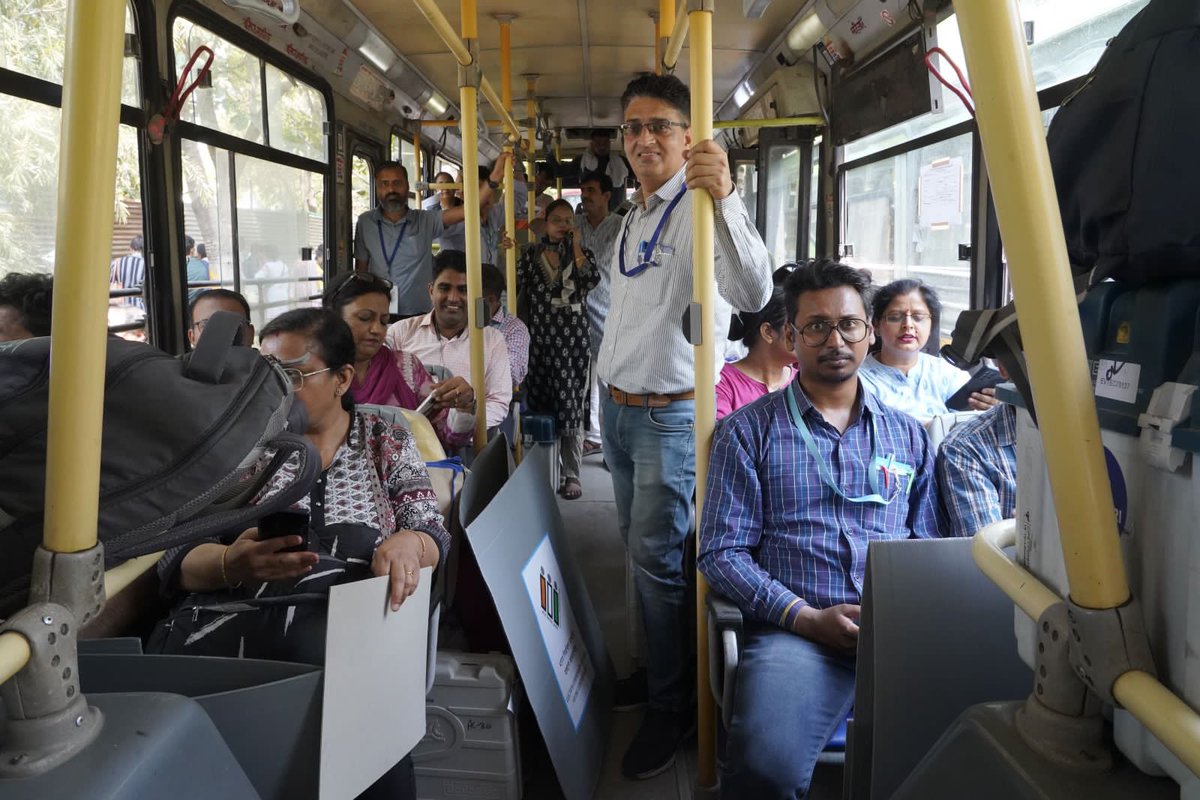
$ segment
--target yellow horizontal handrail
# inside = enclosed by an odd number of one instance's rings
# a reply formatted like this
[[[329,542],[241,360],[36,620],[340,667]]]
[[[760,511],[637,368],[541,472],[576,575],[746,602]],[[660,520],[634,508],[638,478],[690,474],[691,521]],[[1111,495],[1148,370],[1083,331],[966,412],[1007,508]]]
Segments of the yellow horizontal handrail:
[[[669,71],[675,68],[683,46],[687,38],[689,26],[689,16],[685,6],[677,11],[674,26],[663,56],[663,67]]]
[[[31,657],[31,652],[29,644],[25,637],[18,633],[10,631],[0,635],[0,683],[4,683],[25,667]]]
[[[164,551],[153,553],[133,558],[106,571],[104,575],[105,597],[110,599],[118,594],[130,585],[135,580],[150,569],[154,567],[163,555]]]
[[[1154,677],[1140,670],[1131,670],[1118,678],[1112,689],[1115,699],[1164,744],[1166,748],[1184,763],[1195,775],[1200,776],[1200,716]]]
[[[1003,549],[1016,544],[1016,520],[1008,519],[987,526],[974,535],[972,543],[972,554],[979,569],[1027,614],[1034,620],[1039,619],[1046,609],[1060,602],[1061,598],[1042,584],[1035,576],[1009,558]]]
[[[520,141],[520,130],[506,108],[502,100],[493,88],[487,78],[483,76],[481,80],[480,91],[498,115],[503,126],[507,129],[510,136],[514,141]]]
[[[1154,677],[1140,670],[1131,670],[1121,675],[1112,686],[1113,697],[1153,734],[1196,775],[1200,776],[1200,716]],[[1005,520],[985,527],[973,537],[972,547],[975,563],[1021,610],[1036,621],[1048,607],[1061,602],[1060,598],[1035,576],[1011,560],[1001,549],[1016,544],[1016,520]]]
[[[717,129],[762,128],[800,126],[822,126],[826,125],[824,118],[818,115],[763,119],[715,121],[713,127]]]
[[[469,66],[472,62],[472,57],[467,47],[447,18],[437,6],[435,0],[412,0],[431,25],[450,51],[462,66]]]
[[[431,25],[461,66],[470,66],[473,61],[470,51],[449,21],[433,0],[412,0]],[[520,139],[519,129],[496,92],[485,76],[481,80],[479,89],[496,112],[500,121],[514,139]]]

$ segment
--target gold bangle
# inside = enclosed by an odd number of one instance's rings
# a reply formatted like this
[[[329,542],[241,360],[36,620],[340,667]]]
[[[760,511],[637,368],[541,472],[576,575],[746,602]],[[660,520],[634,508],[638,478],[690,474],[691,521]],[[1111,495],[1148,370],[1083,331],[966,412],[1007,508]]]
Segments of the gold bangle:
[[[417,531],[413,531],[414,535],[417,537],[421,547],[419,558],[422,562],[426,553],[426,546],[424,540],[424,538],[421,533]]]
[[[235,589],[241,587],[243,582],[241,580],[236,584],[231,584],[227,575],[226,566],[226,558],[231,547],[228,545],[224,547],[220,561],[220,565],[221,577],[227,588]]]

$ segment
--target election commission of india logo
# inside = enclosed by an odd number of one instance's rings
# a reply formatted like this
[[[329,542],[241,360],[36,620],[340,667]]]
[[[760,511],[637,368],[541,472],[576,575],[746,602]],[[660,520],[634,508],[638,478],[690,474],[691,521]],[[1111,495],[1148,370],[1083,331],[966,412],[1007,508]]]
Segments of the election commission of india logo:
[[[558,581],[549,573],[545,567],[541,567],[539,571],[539,586],[540,608],[550,622],[557,627],[560,625],[560,597]]]

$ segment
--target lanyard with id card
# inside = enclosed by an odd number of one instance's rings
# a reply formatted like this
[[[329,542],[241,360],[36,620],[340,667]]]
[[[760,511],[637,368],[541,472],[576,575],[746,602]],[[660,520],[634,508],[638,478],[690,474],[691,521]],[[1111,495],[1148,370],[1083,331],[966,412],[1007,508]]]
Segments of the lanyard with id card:
[[[667,221],[686,193],[687,187],[685,183],[670,202],[658,223],[649,241],[641,241],[638,246],[638,263],[632,268],[626,268],[625,256],[626,244],[629,224],[624,225],[619,246],[619,269],[622,275],[629,277],[633,277],[642,273],[651,266],[658,266],[657,256],[659,252],[666,254],[672,252],[666,245],[659,246],[659,239]]]
[[[835,483],[831,470],[817,447],[810,430],[804,421],[795,397],[795,381],[786,390],[788,414],[793,424],[799,431],[807,449],[816,464],[820,478],[836,495],[851,503],[870,503],[888,506],[902,494],[908,496],[915,470],[909,465],[895,461],[895,455],[880,456],[878,452],[878,434],[874,414],[869,417],[870,433],[872,448],[868,473],[871,493],[863,496],[849,496]],[[881,488],[879,472],[883,474],[883,485]]]

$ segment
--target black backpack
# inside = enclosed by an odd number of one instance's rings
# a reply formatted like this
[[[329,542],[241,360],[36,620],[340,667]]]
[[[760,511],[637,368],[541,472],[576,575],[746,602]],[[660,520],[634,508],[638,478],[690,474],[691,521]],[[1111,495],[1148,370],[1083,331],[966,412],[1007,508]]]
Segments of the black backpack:
[[[1071,264],[1076,274],[1091,272],[1091,283],[1110,277],[1134,284],[1200,275],[1200,203],[1193,202],[1195,187],[1200,185],[1200,91],[1200,4],[1193,0],[1153,0],[1114,38],[1081,88],[1063,102],[1048,131],[1048,144]]]
[[[224,311],[211,318],[194,352],[180,360],[144,343],[109,337],[107,347],[98,529],[107,565],[222,532],[247,528],[258,518],[305,497],[321,471],[319,453],[302,435],[306,422],[302,405],[293,402],[291,384],[278,365],[252,349],[233,346],[240,319]],[[0,614],[10,613],[25,604],[33,554],[42,538],[51,339],[37,338],[0,344]],[[289,474],[288,487],[258,507],[248,503],[288,459],[299,468]],[[268,447],[274,454],[265,470],[251,469],[265,458]]]

